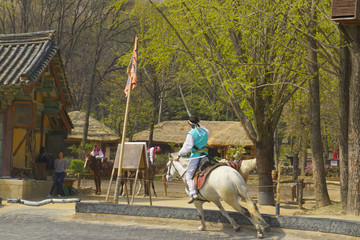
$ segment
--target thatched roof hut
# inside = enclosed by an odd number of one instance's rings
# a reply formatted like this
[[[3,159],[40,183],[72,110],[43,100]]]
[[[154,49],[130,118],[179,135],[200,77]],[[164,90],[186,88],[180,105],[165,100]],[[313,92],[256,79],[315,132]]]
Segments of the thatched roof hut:
[[[91,117],[89,117],[89,124],[88,135],[87,137],[89,141],[96,142],[118,142],[120,141],[120,137],[114,133],[111,129],[107,127],[102,123]],[[69,116],[73,124],[74,128],[71,133],[72,134],[68,135],[67,141],[82,140],[83,136],[83,133],[85,122],[86,113],[78,111],[73,111],[69,113]]]
[[[240,122],[230,121],[201,121],[199,124],[207,128],[210,132],[208,143],[208,147],[233,146],[252,146],[253,144],[246,134]],[[168,144],[170,143],[181,144],[184,142],[187,132],[191,129],[187,121],[165,121],[158,124],[154,127],[153,142],[157,144]],[[148,141],[150,130],[145,130],[134,135],[132,139],[134,141]]]
[[[120,137],[114,133],[111,129],[107,127],[102,123],[98,121],[92,117],[89,117],[89,125],[88,132],[87,141],[94,144],[98,144],[104,153],[106,157],[110,159],[114,159],[116,152],[117,146],[120,142]],[[71,133],[65,141],[65,145],[64,154],[67,156],[80,157],[75,155],[70,151],[69,147],[75,145],[79,146],[83,138],[83,133],[85,122],[86,113],[78,111],[73,111],[68,114],[73,124],[74,128]]]

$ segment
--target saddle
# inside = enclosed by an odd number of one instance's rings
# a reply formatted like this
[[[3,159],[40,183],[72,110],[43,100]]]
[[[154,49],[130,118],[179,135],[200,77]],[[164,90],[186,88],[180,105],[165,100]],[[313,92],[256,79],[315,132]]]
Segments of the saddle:
[[[200,163],[200,167],[197,170],[194,177],[194,182],[197,190],[201,189],[201,188],[204,184],[206,181],[207,177],[211,171],[215,169],[220,166],[225,166],[225,164],[216,162],[217,163],[207,160],[204,161],[204,160]]]

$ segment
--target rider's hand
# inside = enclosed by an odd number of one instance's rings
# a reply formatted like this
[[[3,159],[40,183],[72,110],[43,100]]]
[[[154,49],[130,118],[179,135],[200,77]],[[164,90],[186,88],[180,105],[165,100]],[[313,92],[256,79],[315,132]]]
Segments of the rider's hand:
[[[175,158],[174,161],[179,161],[180,156],[179,158],[179,156]]]

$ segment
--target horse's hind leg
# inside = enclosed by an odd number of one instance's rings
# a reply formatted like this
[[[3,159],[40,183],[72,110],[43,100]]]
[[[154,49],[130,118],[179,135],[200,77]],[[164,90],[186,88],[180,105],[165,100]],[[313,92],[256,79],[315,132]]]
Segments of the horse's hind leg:
[[[197,209],[198,213],[199,213],[199,217],[201,222],[201,226],[199,227],[198,228],[199,231],[205,231],[206,229],[205,221],[204,219],[203,202],[201,201],[195,201],[194,204]]]
[[[246,196],[244,196],[244,198],[248,204],[249,208],[249,210],[241,206],[236,197],[231,201],[228,200],[230,199],[222,199],[237,211],[244,215],[247,219],[248,218],[255,227],[257,231],[257,237],[259,238],[263,238],[264,236],[264,232],[268,225],[263,219],[260,213],[259,212],[257,207],[251,198],[246,198]]]
[[[219,200],[215,201],[214,202],[214,203],[219,209],[222,215],[228,219],[229,221],[233,226],[235,231],[239,231],[240,230],[240,226],[236,223],[234,219],[231,218],[227,212],[223,207]]]

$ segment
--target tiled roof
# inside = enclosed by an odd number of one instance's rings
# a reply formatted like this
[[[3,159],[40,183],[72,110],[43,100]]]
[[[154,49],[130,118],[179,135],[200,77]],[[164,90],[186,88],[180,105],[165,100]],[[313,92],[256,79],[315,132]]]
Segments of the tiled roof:
[[[44,31],[40,32],[17,34],[0,34],[0,85],[27,85],[36,81],[43,71],[49,64],[51,60],[55,55],[57,53],[58,47],[54,42],[54,31]]]

